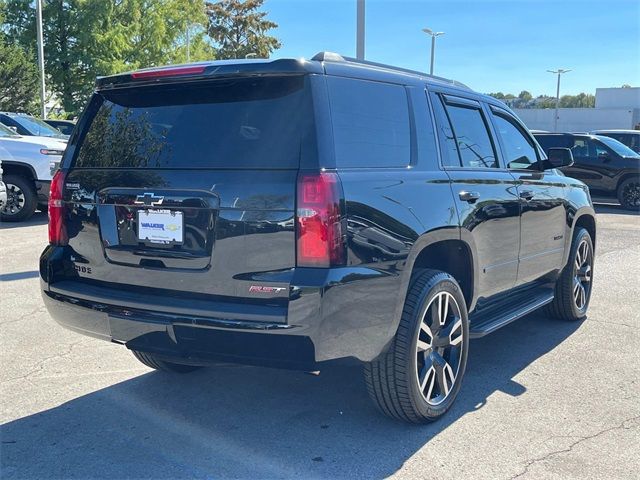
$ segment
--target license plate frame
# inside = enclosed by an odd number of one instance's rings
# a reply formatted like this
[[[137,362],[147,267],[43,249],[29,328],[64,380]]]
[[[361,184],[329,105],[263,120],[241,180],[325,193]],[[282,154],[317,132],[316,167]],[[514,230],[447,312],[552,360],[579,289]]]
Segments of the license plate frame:
[[[180,211],[164,209],[145,209],[137,211],[137,238],[140,243],[169,246],[174,245],[182,245],[184,242],[184,212]]]

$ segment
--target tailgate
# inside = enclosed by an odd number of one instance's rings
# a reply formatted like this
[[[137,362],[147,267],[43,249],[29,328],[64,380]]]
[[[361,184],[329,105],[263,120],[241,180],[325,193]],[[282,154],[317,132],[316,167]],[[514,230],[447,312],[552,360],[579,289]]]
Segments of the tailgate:
[[[195,172],[144,171],[144,183],[138,171],[111,172],[74,170],[67,177],[66,186],[76,189],[70,191],[67,226],[72,259],[77,274],[90,280],[108,283],[110,287],[156,289],[193,297],[201,295],[216,296],[287,299],[289,278],[295,265],[294,199],[297,170],[259,171],[202,170]],[[165,238],[173,237],[174,241],[149,240],[145,233],[152,226],[162,228],[162,220],[153,219],[156,212],[166,212],[158,218],[170,218],[163,228],[180,227]],[[276,288],[271,291],[250,288],[263,285]]]
[[[99,286],[147,295],[281,305],[288,303],[289,283],[295,264],[295,185],[301,162],[307,165],[316,154],[313,117],[307,76],[223,79],[204,82],[121,88],[96,92],[78,127],[64,161],[69,261],[73,262],[73,275]]]

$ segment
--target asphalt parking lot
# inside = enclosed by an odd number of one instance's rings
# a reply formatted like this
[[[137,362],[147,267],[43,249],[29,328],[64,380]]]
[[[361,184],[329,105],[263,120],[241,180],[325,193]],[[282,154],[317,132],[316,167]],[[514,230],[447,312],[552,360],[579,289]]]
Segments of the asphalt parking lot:
[[[46,215],[39,213],[26,224],[0,224],[0,292],[1,478],[26,478],[387,478],[638,478],[640,458],[640,217],[613,206],[598,207],[598,238],[593,297],[587,320],[575,324],[548,319],[542,312],[534,314],[482,339],[473,341],[463,389],[451,413],[437,424],[419,427],[397,423],[378,414],[368,399],[359,367],[332,367],[316,375],[243,366],[223,366],[182,376],[154,372],[140,364],[125,348],[74,334],[57,326],[49,317],[41,302],[36,261],[47,240]]]

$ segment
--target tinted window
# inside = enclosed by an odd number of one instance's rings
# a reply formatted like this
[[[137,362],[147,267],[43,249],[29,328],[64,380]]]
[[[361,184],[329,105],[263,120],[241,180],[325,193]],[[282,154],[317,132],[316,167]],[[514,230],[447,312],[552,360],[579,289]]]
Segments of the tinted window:
[[[29,131],[16,122],[14,121],[10,118],[6,116],[2,116],[2,122],[5,126],[10,127],[15,127],[16,129],[16,133],[20,135],[30,135]]]
[[[580,138],[576,137],[573,141],[573,144],[571,148],[574,157],[586,158],[590,156],[589,141],[585,138]],[[594,155],[593,150],[593,146],[591,146],[591,154]]]
[[[472,168],[497,168],[498,166],[490,136],[482,114],[479,109],[463,107],[455,105],[448,105],[446,108],[450,118],[463,167]]]
[[[456,140],[452,128],[441,100],[438,95],[432,95],[434,113],[436,117],[436,121],[441,147],[442,162],[444,166],[457,167],[461,166]]]
[[[13,137],[17,136],[16,132],[15,132],[4,125],[0,123],[0,137]]]
[[[410,127],[408,101],[404,86],[335,77],[327,77],[335,147],[336,166],[341,167],[389,167],[410,165]]]
[[[44,136],[49,137],[60,137],[62,136],[61,132],[39,119],[29,116],[17,115],[13,117],[14,121],[28,131],[30,135]]]
[[[298,168],[301,152],[312,131],[312,115],[304,77],[283,78],[223,80],[197,86],[168,86],[152,89],[139,88],[103,93],[96,101],[98,105],[80,149],[76,162],[76,167],[197,168]]]
[[[569,137],[561,135],[555,135],[535,134],[534,136],[542,148],[546,151],[550,148],[571,148],[573,145],[573,140]]]
[[[619,141],[605,136],[600,137],[600,141],[606,145],[612,150],[621,156],[637,157],[637,154],[627,146]]]
[[[527,137],[521,132],[520,128],[509,119],[499,114],[493,116],[496,130],[502,142],[504,160],[508,168],[513,169],[538,169],[538,160],[536,150]]]

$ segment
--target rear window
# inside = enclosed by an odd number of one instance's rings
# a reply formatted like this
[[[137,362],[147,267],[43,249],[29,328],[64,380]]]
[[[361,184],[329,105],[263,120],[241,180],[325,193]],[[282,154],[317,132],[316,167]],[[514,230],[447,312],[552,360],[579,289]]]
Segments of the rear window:
[[[300,76],[275,78],[218,80],[206,84],[132,88],[98,93],[88,114],[92,117],[75,162],[77,168],[299,168],[301,153],[311,151],[307,145],[313,134],[313,120],[306,77]]]
[[[409,165],[411,153],[410,125],[407,92],[403,86],[390,84],[336,77],[328,77],[327,82],[329,91],[335,150],[336,166],[345,168],[358,167],[397,167]]]

